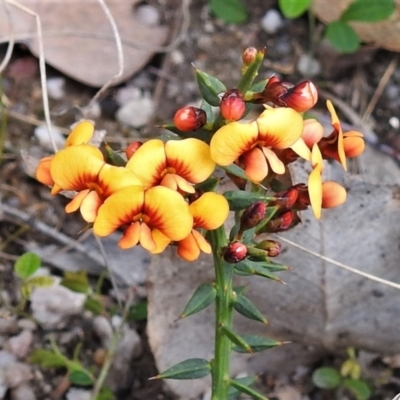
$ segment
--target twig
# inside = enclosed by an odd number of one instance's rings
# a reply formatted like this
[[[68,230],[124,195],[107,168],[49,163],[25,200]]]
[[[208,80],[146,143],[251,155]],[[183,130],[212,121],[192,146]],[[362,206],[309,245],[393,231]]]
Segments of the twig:
[[[3,4],[7,17],[10,33],[9,41],[6,53],[4,58],[1,64],[0,65],[0,74],[3,71],[10,61],[13,50],[14,49],[15,39],[14,35],[15,35],[13,27],[11,14],[9,8],[7,1],[2,3]]]
[[[308,249],[294,242],[279,235],[275,235],[278,239],[290,245],[318,258],[331,264],[339,267],[346,270],[358,275],[362,276],[373,281],[378,282],[397,289],[400,289],[400,284],[383,279],[371,274],[367,273],[334,260],[330,258]]]
[[[395,70],[397,66],[398,61],[398,57],[399,56],[395,55],[389,64],[385,72],[381,78],[379,83],[361,119],[363,121],[367,121],[376,105],[376,104],[388,82],[391,76]]]

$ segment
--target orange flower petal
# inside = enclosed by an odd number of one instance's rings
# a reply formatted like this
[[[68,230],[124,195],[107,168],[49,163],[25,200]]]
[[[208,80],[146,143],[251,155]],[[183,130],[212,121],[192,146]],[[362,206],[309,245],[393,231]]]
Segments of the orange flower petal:
[[[55,154],[50,169],[51,175],[55,183],[64,190],[75,190],[79,191],[88,188],[88,184],[97,180],[97,177],[101,169],[104,165],[103,154],[96,148],[89,145],[78,145],[68,147]]]
[[[162,186],[157,186],[151,188],[146,191],[144,196],[143,217],[145,219],[149,219],[148,223],[151,227],[156,228],[173,241],[178,241],[183,239],[189,234],[192,229],[193,223],[193,218],[189,211],[189,206],[181,195],[177,192]]]
[[[50,168],[53,158],[53,156],[49,156],[41,159],[38,166],[36,170],[36,179],[41,183],[49,186],[53,186],[54,182],[51,176],[50,172]]]
[[[253,122],[247,123],[232,122],[220,128],[213,136],[210,143],[210,154],[213,161],[222,166],[226,166],[231,164],[243,154],[252,149],[257,142],[258,134],[258,129],[257,124],[254,120]]]
[[[343,142],[344,146],[344,150],[346,157],[351,158],[355,157],[361,154],[365,149],[365,142],[364,142],[362,134],[360,134],[362,136],[354,135],[348,135],[352,133],[354,133],[352,132],[345,132]],[[358,132],[354,132],[355,133],[360,133]]]
[[[159,183],[162,178],[162,174],[165,170],[167,165],[165,151],[164,142],[158,139],[153,139],[148,141],[138,148],[132,157],[131,157],[126,165],[127,168],[134,172],[139,179],[144,188],[146,189]]]
[[[210,243],[207,242],[207,241],[201,233],[196,230],[194,230],[193,229],[192,234],[195,239],[198,246],[201,251],[207,254],[211,254],[212,250]]]
[[[309,176],[308,181],[308,189],[311,206],[314,214],[317,219],[320,219],[321,215],[322,201],[322,178],[321,173],[319,168],[315,168]]]
[[[295,143],[301,136],[303,129],[303,117],[297,112],[290,108],[277,108],[273,109],[266,109],[256,121],[258,126],[259,133],[258,137],[259,141],[262,146],[269,146],[278,149],[284,149],[289,147]]]
[[[65,207],[66,214],[67,213],[71,213],[77,211],[80,207],[84,199],[88,194],[90,191],[90,189],[86,189],[79,192]]]
[[[128,227],[124,232],[122,237],[118,243],[119,247],[122,249],[127,249],[132,247],[138,244],[139,242],[141,227],[141,225],[139,221],[137,221],[132,224],[128,226]]]
[[[197,259],[200,255],[200,250],[194,237],[191,232],[186,238],[180,241],[179,240],[177,254],[184,259],[188,261],[193,261]]]
[[[209,145],[200,140],[193,138],[190,138],[179,141],[173,140],[168,141],[165,145],[165,152],[166,154],[168,167],[173,168],[176,174],[182,177],[191,183],[199,183],[205,181],[213,172],[215,168],[215,163],[211,158]]]
[[[324,134],[324,129],[322,125],[315,119],[307,119],[303,121],[303,129],[302,136],[301,136],[308,148],[311,149],[314,144],[319,142],[323,136]]]
[[[309,162],[311,159],[311,152],[309,148],[303,139],[304,138],[299,138],[294,144],[289,147],[298,155]]]
[[[227,219],[229,212],[229,204],[223,195],[212,192],[206,192],[197,200],[190,204],[189,208],[194,220],[194,227],[210,230],[219,228]]]
[[[156,250],[157,246],[153,238],[151,229],[147,224],[142,222],[140,226],[140,236],[139,241],[143,248],[151,252],[152,251]]]
[[[346,172],[347,170],[346,156],[345,154],[343,140],[343,134],[338,117],[331,101],[327,99],[327,107],[331,115],[332,125],[335,129],[337,133],[338,137],[337,138],[337,150],[339,161],[342,165],[342,166]]]
[[[105,164],[100,171],[97,182],[98,182],[99,188],[103,197],[108,197],[112,194],[121,189],[125,187],[132,186],[141,186],[141,183],[138,177],[130,170],[124,167],[119,167]]]
[[[272,170],[277,174],[283,174],[285,171],[285,166],[281,160],[278,157],[275,152],[274,153],[271,149],[264,147],[262,147],[262,149],[263,153],[267,160]]]
[[[81,214],[83,218],[86,222],[90,223],[94,222],[94,221],[96,217],[100,206],[102,205],[103,201],[99,196],[96,191],[90,191],[87,196],[83,199],[80,209]]]
[[[247,176],[248,176],[251,181],[256,182],[260,182],[267,176],[269,169],[265,156],[263,152],[259,147],[256,147],[251,150],[247,152],[242,156],[240,158],[240,163],[243,167]]]
[[[193,186],[188,183],[185,179],[178,175],[169,173],[164,176],[165,177],[161,180],[160,185],[167,187],[175,191],[179,189],[183,192],[190,193],[195,193],[195,190]]]
[[[347,197],[347,193],[344,187],[337,183],[332,181],[327,181],[322,184],[322,208],[332,208],[340,205],[345,202]]]
[[[94,130],[94,122],[87,120],[82,120],[76,124],[66,140],[66,147],[74,145],[87,144],[93,136]]]
[[[99,209],[98,214],[94,222],[93,230],[96,235],[102,237],[110,234],[123,225],[132,224],[134,221],[134,217],[141,215],[144,199],[144,192],[142,187],[138,186],[132,186],[120,190],[107,198]]]
[[[153,254],[158,254],[164,251],[167,246],[171,243],[171,239],[170,239],[163,234],[157,229],[153,229],[152,232],[152,236],[154,241],[156,245],[155,249],[150,252]]]

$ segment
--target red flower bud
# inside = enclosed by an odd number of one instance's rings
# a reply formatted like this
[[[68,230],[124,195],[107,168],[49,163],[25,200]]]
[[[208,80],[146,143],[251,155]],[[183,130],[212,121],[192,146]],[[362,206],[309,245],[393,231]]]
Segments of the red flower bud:
[[[138,141],[134,141],[136,142],[132,142],[124,151],[126,155],[128,160],[129,160],[142,144],[142,142]]]
[[[224,249],[223,256],[224,260],[228,262],[229,263],[237,263],[241,261],[245,258],[247,254],[247,250],[246,246],[242,243],[238,242],[232,242]]]
[[[268,256],[270,257],[274,257],[278,256],[281,252],[283,247],[281,243],[273,240],[265,240],[257,244],[256,248],[258,248],[266,251]]]
[[[240,226],[240,231],[242,232],[246,230],[250,229],[258,225],[265,216],[266,212],[266,205],[263,201],[259,201],[254,203],[245,209],[241,217]]]
[[[240,119],[244,115],[246,107],[245,103],[243,99],[243,95],[236,89],[231,89],[224,94],[221,100],[220,107],[220,112],[224,119],[231,121],[236,121]]]
[[[298,188],[295,186],[293,186],[288,189],[284,191],[280,192],[275,195],[276,200],[271,204],[276,205],[277,205],[281,207],[281,208],[290,209],[293,207],[296,202],[298,198],[299,192]]]
[[[314,84],[310,81],[304,81],[291,88],[289,88],[287,93],[279,99],[284,101],[287,107],[290,107],[299,112],[304,112],[308,110],[313,107],[316,103],[318,99],[318,93],[316,88]]]
[[[266,226],[262,231],[262,232],[266,232],[270,233],[275,232],[285,231],[287,230],[296,224],[299,220],[296,213],[293,211],[289,210],[272,219]]]
[[[184,132],[189,131],[194,131],[204,126],[207,121],[207,117],[205,111],[199,108],[194,107],[190,106],[186,106],[178,110],[175,114],[173,119],[175,127],[179,130]]]
[[[253,47],[249,47],[245,49],[242,54],[242,59],[243,63],[245,66],[249,66],[255,59],[257,55],[257,49]]]

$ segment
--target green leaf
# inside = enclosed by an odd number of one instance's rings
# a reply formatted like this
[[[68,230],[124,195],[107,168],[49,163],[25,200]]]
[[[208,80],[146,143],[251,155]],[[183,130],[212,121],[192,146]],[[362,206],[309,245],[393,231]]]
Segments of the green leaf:
[[[109,388],[105,388],[103,387],[100,391],[100,392],[96,398],[96,400],[114,400],[115,398],[114,394]]]
[[[340,385],[341,381],[341,377],[339,373],[335,368],[329,367],[322,367],[315,370],[312,376],[312,380],[315,386],[322,389],[335,389]]]
[[[89,386],[93,385],[93,378],[87,371],[81,370],[74,370],[76,371],[72,371],[69,375],[69,380],[71,384],[82,386]]]
[[[196,379],[201,378],[209,374],[211,370],[211,366],[208,360],[197,358],[193,358],[181,362],[154,377],[149,379],[178,379],[182,380],[189,379]]]
[[[349,390],[356,398],[358,400],[368,400],[372,394],[371,390],[369,386],[365,381],[353,379],[347,378],[349,379],[345,379],[342,383],[342,386]]]
[[[25,279],[33,275],[37,271],[41,264],[41,260],[39,256],[34,253],[30,252],[26,252],[18,258],[14,265],[14,271],[17,276],[22,279]]]
[[[340,52],[345,53],[354,53],[358,49],[360,45],[360,41],[358,36],[354,29],[346,23],[341,21],[337,21],[329,24],[326,29],[325,35],[330,41],[333,47]]]
[[[50,350],[41,349],[37,349],[31,353],[28,359],[29,363],[37,364],[41,367],[45,369],[64,367],[67,367],[67,361],[65,357]]]
[[[283,342],[274,340],[267,337],[260,336],[256,335],[245,334],[241,336],[243,341],[244,340],[250,348],[252,353],[256,352],[260,352],[275,347],[279,346],[283,344]],[[232,346],[234,351],[239,353],[243,353],[248,352],[243,350],[240,346]]]
[[[220,181],[221,180],[212,176],[203,182],[195,185],[195,188],[202,192],[208,192],[215,191],[215,190],[218,185]]]
[[[232,190],[224,193],[224,196],[227,200],[229,204],[231,211],[239,211],[245,209],[251,205],[255,202],[260,201],[264,201],[266,202],[274,200],[274,198],[270,196],[266,196],[265,194],[259,193],[249,192],[241,190]]]
[[[54,277],[50,276],[35,276],[33,277],[28,279],[24,281],[21,287],[21,292],[24,298],[29,298],[31,294],[33,289],[40,287],[49,287],[53,285],[55,281]]]
[[[247,377],[238,378],[234,379],[235,382],[249,387],[250,386],[257,380],[257,377],[251,377],[245,376]],[[240,391],[232,386],[230,386],[228,390],[228,395],[227,400],[235,400],[239,397],[240,393]]]
[[[76,271],[78,272],[70,271],[66,271],[62,280],[60,284],[65,287],[66,287],[72,291],[80,293],[86,293],[84,294],[90,293],[91,289],[87,275],[86,271]]]
[[[127,163],[127,162],[120,154],[115,151],[106,143],[105,144],[105,155],[106,161],[112,165],[116,166],[120,166],[124,167]]]
[[[343,21],[352,21],[371,22],[375,22],[382,21],[388,18],[392,15],[395,10],[396,5],[394,0],[356,0],[350,4],[348,8],[342,13],[340,20]]]
[[[267,268],[263,268],[263,262],[252,262],[249,260],[244,260],[234,265],[234,272],[238,275],[246,276],[253,275],[261,276],[265,278],[270,279],[282,283],[282,280],[271,272],[269,272]]]
[[[147,319],[147,314],[148,316],[147,309],[148,305],[147,301],[140,301],[129,309],[128,316],[127,318],[132,321],[143,321]]]
[[[220,102],[220,98],[219,98],[218,94],[226,91],[225,85],[219,80],[211,75],[210,75],[195,68],[195,72],[198,86],[200,92],[202,96],[206,102],[213,106],[219,106]]]
[[[247,12],[245,7],[241,0],[210,0],[209,5],[211,10],[215,15],[217,17],[229,23],[241,23],[245,21],[247,17]]]
[[[247,67],[237,87],[240,92],[244,95],[248,91],[254,80],[258,74],[259,69],[261,66],[264,59],[265,53],[265,48],[258,51],[256,56],[253,62],[249,65]],[[264,88],[265,86],[265,80],[264,82]]]
[[[205,111],[207,119],[207,124],[206,122],[205,128],[211,129],[213,125],[216,115],[213,110],[212,106],[204,100],[201,103],[200,108],[204,111]]]
[[[244,170],[237,165],[236,164],[232,164],[230,165],[225,167],[221,167],[221,169],[225,170],[228,173],[232,175],[236,176],[245,180],[248,180],[248,178]]]
[[[222,326],[221,329],[225,335],[229,338],[232,343],[234,344],[233,349],[239,349],[241,350],[237,352],[247,353],[251,353],[253,352],[250,346],[243,337],[235,332],[229,328],[225,326]]]
[[[311,4],[311,0],[279,0],[279,7],[283,15],[287,18],[296,18],[303,14],[304,12],[310,8]]]
[[[104,306],[103,305],[99,299],[95,297],[87,297],[84,304],[84,308],[89,311],[91,311],[93,314],[98,315],[102,314],[104,310]]]
[[[266,318],[248,298],[242,294],[238,294],[240,295],[237,295],[236,300],[233,305],[235,310],[244,316],[250,319],[251,319],[267,324],[268,322]]]
[[[230,382],[230,386],[234,388],[243,393],[247,394],[253,398],[253,399],[264,400],[268,400],[268,398],[267,398],[258,392],[246,385],[239,381],[240,380],[231,379]]]
[[[210,284],[202,284],[197,288],[188,302],[184,310],[181,314],[179,318],[181,319],[198,312],[204,309],[210,305],[214,301],[216,297],[216,290],[214,286]]]

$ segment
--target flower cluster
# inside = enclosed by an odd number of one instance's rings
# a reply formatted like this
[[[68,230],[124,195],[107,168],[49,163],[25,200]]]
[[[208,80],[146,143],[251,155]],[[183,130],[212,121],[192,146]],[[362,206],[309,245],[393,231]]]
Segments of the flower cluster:
[[[104,237],[119,229],[124,230],[118,246],[125,249],[139,244],[153,254],[161,253],[169,244],[175,244],[179,255],[188,260],[196,260],[201,252],[211,253],[211,248],[204,236],[205,231],[217,229],[223,225],[228,216],[229,208],[235,210],[235,200],[215,192],[218,180],[211,178],[216,166],[225,169],[228,177],[239,187],[239,197],[251,186],[251,192],[275,193],[254,209],[256,202],[243,212],[240,225],[232,240],[239,240],[245,230],[252,229],[263,220],[266,209],[275,210],[255,233],[284,231],[299,222],[298,211],[311,207],[316,217],[320,219],[322,207],[336,207],[346,200],[345,188],[334,182],[323,182],[324,159],[336,159],[346,170],[346,157],[355,157],[364,150],[363,134],[355,131],[343,132],[332,103],[326,104],[331,115],[333,131],[324,138],[322,125],[314,119],[304,120],[302,113],[313,107],[319,98],[313,82],[305,81],[295,85],[280,81],[275,75],[252,86],[256,68],[260,64],[264,53],[247,50],[244,55],[243,78],[236,88],[227,90],[222,82],[200,71],[196,71],[199,87],[204,99],[200,108],[190,106],[179,109],[174,116],[173,124],[164,126],[176,134],[174,140],[151,139],[143,143],[134,141],[125,151],[127,161],[119,156],[119,162],[109,162],[99,149],[89,144],[95,128],[90,121],[80,121],[67,138],[66,147],[53,156],[42,159],[37,170],[37,180],[52,187],[52,195],[64,190],[77,192],[66,208],[66,212],[80,211],[85,221],[92,224],[95,235]],[[307,183],[299,183],[288,186],[284,177],[287,165],[295,161],[300,157],[309,162],[311,171]],[[263,104],[263,109],[255,119],[240,121],[254,104]],[[262,248],[272,254],[277,254],[276,246],[264,243]],[[211,106],[219,107],[217,115]]]

